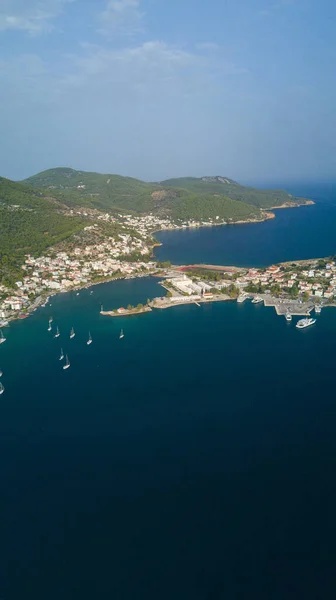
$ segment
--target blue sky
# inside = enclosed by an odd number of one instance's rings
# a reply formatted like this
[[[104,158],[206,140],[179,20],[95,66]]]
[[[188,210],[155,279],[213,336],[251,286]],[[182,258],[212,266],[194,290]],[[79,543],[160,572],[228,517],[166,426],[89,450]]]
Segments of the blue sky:
[[[17,180],[48,168],[59,166],[126,175],[152,180],[161,180],[172,176],[222,174],[244,182],[336,179],[336,46],[335,37],[336,3],[331,0],[153,0],[0,0],[0,174]]]

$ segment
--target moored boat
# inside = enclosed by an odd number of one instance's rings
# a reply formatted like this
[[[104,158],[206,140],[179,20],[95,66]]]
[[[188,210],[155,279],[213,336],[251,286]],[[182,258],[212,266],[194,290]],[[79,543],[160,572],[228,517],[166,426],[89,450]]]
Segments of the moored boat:
[[[75,336],[75,332],[73,326],[70,332],[70,339],[74,338]]]
[[[56,329],[56,332],[54,336],[56,338],[60,337],[60,334],[58,326]]]
[[[124,336],[123,329],[121,329],[119,337],[119,339],[122,339]]]
[[[92,339],[90,331],[89,333],[89,337],[87,341],[87,345],[93,344],[92,343]]]
[[[286,321],[290,322],[292,321],[292,317],[291,313],[287,312],[285,315]]]
[[[263,302],[263,298],[262,298],[259,296],[255,296],[252,300],[252,302],[250,303],[255,304]]]

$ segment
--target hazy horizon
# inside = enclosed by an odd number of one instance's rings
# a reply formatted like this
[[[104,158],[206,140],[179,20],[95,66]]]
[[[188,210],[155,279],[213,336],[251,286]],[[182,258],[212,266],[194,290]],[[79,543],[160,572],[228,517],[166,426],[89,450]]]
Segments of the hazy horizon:
[[[165,2],[161,0],[99,0],[87,3],[76,0],[4,0],[0,6],[0,34],[2,46],[0,65],[0,125],[2,136],[0,151],[1,175],[18,181],[46,169],[64,165],[81,170],[120,174],[150,181],[186,176],[223,175],[245,184],[271,185],[275,182],[335,182],[336,162],[336,117],[334,109],[336,98],[336,45],[334,37],[336,6],[329,0],[274,0],[209,1],[205,6],[198,6],[191,0]]]

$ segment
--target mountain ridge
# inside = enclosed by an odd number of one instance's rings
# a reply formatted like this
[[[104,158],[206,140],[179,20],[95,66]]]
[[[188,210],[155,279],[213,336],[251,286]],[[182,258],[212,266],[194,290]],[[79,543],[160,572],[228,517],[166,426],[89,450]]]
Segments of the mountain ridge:
[[[182,203],[187,203],[190,211],[190,219],[194,216],[207,218],[210,201],[214,204],[214,211],[218,209],[221,203],[212,199],[221,197],[226,207],[221,217],[229,210],[233,211],[232,217],[235,217],[232,201],[241,203],[245,206],[244,211],[252,210],[255,217],[260,210],[275,208],[282,206],[297,206],[309,203],[307,199],[293,196],[284,190],[266,190],[243,185],[225,176],[185,177],[165,180],[158,182],[146,182],[135,178],[122,176],[114,174],[105,174],[72,169],[68,167],[57,167],[41,172],[20,182],[35,187],[50,189],[63,196],[65,203],[76,205],[83,203],[88,206],[95,206],[100,209],[131,210],[138,212],[164,212],[173,217],[179,218],[179,211],[176,205],[180,199]],[[204,211],[200,210],[199,201],[202,197],[204,202]],[[236,209],[240,213],[243,207],[237,204]],[[197,204],[197,215],[193,215],[194,208]],[[247,204],[251,209],[245,208]]]

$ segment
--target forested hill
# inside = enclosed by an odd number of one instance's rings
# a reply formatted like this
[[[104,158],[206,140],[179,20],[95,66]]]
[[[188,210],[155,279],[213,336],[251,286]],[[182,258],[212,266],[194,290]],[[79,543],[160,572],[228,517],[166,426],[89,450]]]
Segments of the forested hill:
[[[23,184],[14,182],[0,177],[0,279],[1,283],[10,285],[22,274],[21,267],[24,261],[24,255],[30,253],[41,254],[47,248],[67,238],[85,226],[80,218],[65,216],[62,212],[62,205],[52,197],[47,197],[45,193]]]
[[[286,205],[290,206],[306,204],[308,199],[293,196],[284,190],[267,190],[244,186],[226,177],[218,176],[210,177],[194,178],[190,177],[170,179],[160,182],[161,185],[167,187],[182,188],[197,194],[206,194],[211,193],[224,195],[234,200],[238,200],[251,205],[265,209]]]
[[[247,215],[250,210],[255,216],[259,210],[284,205],[298,205],[307,203],[305,199],[291,196],[288,192],[281,190],[264,190],[243,186],[229,178],[220,176],[212,177],[171,179],[157,183],[150,183],[129,177],[124,177],[117,175],[81,171],[64,167],[44,171],[27,179],[23,182],[37,188],[47,188],[61,200],[70,205],[85,205],[101,209],[126,211],[166,213],[175,218],[181,217],[178,205],[180,199],[184,206],[183,211],[184,217],[186,207],[190,212],[187,217],[196,218],[218,215],[218,206],[222,203],[218,198],[223,198],[223,206],[219,216],[239,218],[242,212]],[[238,202],[243,203],[245,207],[228,202],[228,199]],[[203,198],[204,202],[204,213],[201,209],[199,200]],[[227,210],[233,211],[230,215]]]

